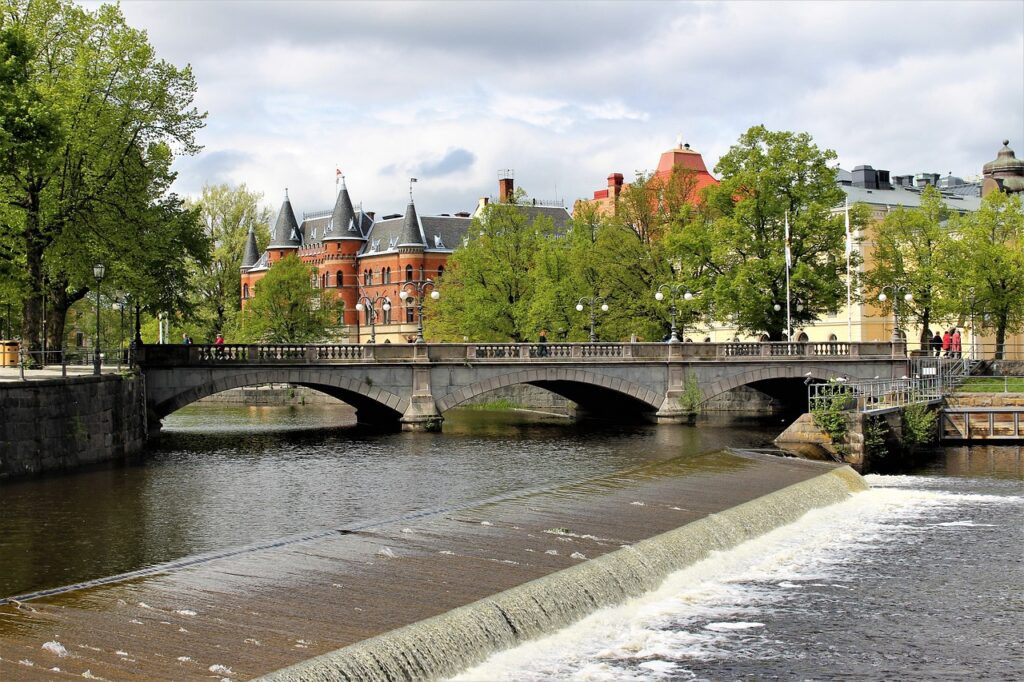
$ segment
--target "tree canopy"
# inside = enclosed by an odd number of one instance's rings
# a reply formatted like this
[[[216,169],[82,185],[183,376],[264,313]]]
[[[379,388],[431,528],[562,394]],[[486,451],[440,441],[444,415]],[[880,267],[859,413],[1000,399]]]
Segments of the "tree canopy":
[[[103,5],[90,12],[66,0],[10,0],[0,11],[0,169],[0,270],[16,273],[17,289],[23,304],[22,336],[32,350],[40,347],[43,299],[46,303],[47,336],[53,346],[61,342],[67,309],[93,288],[92,265],[101,261],[108,267],[104,287],[128,292],[149,311],[190,309],[185,276],[193,261],[205,262],[208,244],[193,212],[168,190],[175,176],[170,167],[176,155],[198,152],[194,137],[206,117],[192,106],[196,85],[190,69],[176,67],[158,58],[143,32],[127,26],[117,5]]]
[[[317,277],[317,269],[304,263],[294,254],[290,254],[275,263],[255,287],[255,294],[245,308],[235,331],[235,339],[228,338],[228,342],[309,343],[325,340],[328,336],[328,329],[337,323],[340,303],[324,290],[310,287]]]

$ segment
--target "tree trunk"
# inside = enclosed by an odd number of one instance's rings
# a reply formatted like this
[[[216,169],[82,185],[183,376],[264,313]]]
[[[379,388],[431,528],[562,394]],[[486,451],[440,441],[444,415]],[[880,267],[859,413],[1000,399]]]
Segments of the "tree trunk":
[[[1004,347],[1007,323],[1007,315],[999,315],[996,333],[996,339],[995,360],[1002,360],[1004,355]]]
[[[28,197],[29,208],[26,212],[25,243],[29,290],[28,295],[23,303],[22,342],[23,351],[28,352],[31,365],[35,367],[41,363],[42,340],[43,336],[42,323],[43,310],[42,295],[44,288],[43,263],[43,238],[40,230],[39,217],[39,197],[37,193],[29,192]]]
[[[922,326],[919,339],[922,349],[928,348],[928,344],[930,343],[931,337],[929,333],[930,313],[930,308],[925,308],[922,313],[921,320]]]

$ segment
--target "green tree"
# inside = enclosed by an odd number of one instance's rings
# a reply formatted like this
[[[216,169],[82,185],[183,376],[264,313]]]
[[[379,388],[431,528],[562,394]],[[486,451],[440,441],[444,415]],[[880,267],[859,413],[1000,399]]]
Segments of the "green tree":
[[[555,232],[551,219],[541,216],[531,221],[513,202],[523,196],[519,193],[512,203],[489,204],[479,219],[474,219],[470,225],[467,242],[456,249],[449,260],[445,273],[442,296],[437,303],[428,303],[430,312],[425,322],[428,335],[441,340],[460,341],[465,337],[482,341],[506,341],[523,342],[535,338],[537,333],[530,311],[534,291],[532,270],[543,241]]]
[[[984,198],[978,212],[952,217],[951,230],[955,236],[950,245],[946,260],[947,272],[945,279],[951,287],[962,311],[972,310],[978,329],[996,332],[996,359],[1003,359],[1006,334],[1024,330],[1024,211],[1020,197],[994,192]]]
[[[791,299],[802,302],[802,310],[792,305],[793,326],[815,321],[825,314],[835,313],[845,300],[845,236],[843,216],[834,210],[843,203],[844,194],[835,182],[835,170],[828,165],[837,157],[832,150],[819,150],[808,133],[774,132],[755,125],[721,158],[715,169],[723,177],[719,185],[705,188],[707,219],[692,221],[690,229],[707,232],[693,237],[697,242],[712,246],[708,268],[715,273],[714,295],[715,313],[720,319],[733,314],[740,328],[749,333],[766,332],[772,340],[781,340],[786,327],[785,251],[784,224],[788,212],[792,258],[791,279]],[[864,224],[864,213],[851,215],[855,228]],[[860,262],[855,253],[852,264]]]
[[[210,256],[207,263],[197,265],[190,284],[198,298],[197,330],[201,337],[212,337],[216,332],[225,330],[225,316],[233,319],[241,307],[239,275],[249,229],[254,230],[259,254],[263,251],[270,240],[269,224],[271,217],[270,208],[260,205],[263,197],[262,193],[248,190],[245,184],[234,187],[225,184],[207,185],[203,187],[200,197],[189,205],[197,211],[205,234],[210,243]]]
[[[883,311],[890,315],[893,305],[900,305],[902,321],[916,321],[921,327],[920,342],[926,345],[929,341],[928,332],[934,320],[946,317],[950,311],[951,302],[943,285],[942,254],[948,250],[949,233],[945,224],[949,214],[936,187],[928,187],[922,193],[920,207],[908,208],[900,207],[887,214],[876,230],[873,268],[863,279],[874,300],[884,287],[907,286],[914,299],[907,303],[901,294],[897,296],[889,292],[887,301],[881,305]]]
[[[238,332],[238,340],[244,342],[288,343],[309,343],[324,340],[329,336],[329,329],[337,323],[338,303],[331,295],[324,295],[324,290],[310,286],[317,278],[317,269],[304,263],[295,255],[291,254],[273,264],[269,271],[258,283],[255,289],[255,295],[244,310]]]
[[[205,117],[192,106],[196,85],[189,67],[179,69],[157,58],[144,33],[127,26],[117,5],[102,5],[92,13],[66,0],[9,0],[0,10],[0,28],[5,31],[3,89],[14,96],[0,112],[0,159],[0,201],[12,210],[3,212],[0,258],[23,263],[23,336],[32,350],[39,348],[43,332],[55,347],[63,337],[67,310],[93,288],[92,263],[105,262],[108,274],[103,287],[129,291],[150,311],[187,309],[189,305],[182,283],[189,261],[206,259],[206,244],[193,213],[169,192],[174,154],[198,152],[193,136]],[[45,331],[42,327],[44,298],[47,306]]]

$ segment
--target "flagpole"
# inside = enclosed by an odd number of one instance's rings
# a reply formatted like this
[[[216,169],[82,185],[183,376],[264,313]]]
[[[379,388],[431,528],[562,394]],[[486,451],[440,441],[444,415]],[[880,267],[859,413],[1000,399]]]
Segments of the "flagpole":
[[[786,300],[787,322],[787,342],[792,342],[791,307],[790,282],[790,271],[792,259],[790,241],[790,229],[788,219],[788,209],[785,214],[785,248],[786,270]]]
[[[851,293],[852,283],[851,258],[852,250],[852,235],[850,229],[850,221],[848,196],[845,201],[845,223],[846,243],[845,247],[846,257],[847,279],[847,303],[848,325],[848,342],[852,344],[852,297]]]

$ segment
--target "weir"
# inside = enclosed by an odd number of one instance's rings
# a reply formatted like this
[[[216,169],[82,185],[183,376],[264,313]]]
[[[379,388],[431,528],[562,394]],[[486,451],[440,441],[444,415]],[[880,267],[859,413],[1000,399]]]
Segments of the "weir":
[[[715,452],[678,458],[547,490],[521,492],[491,502],[372,525],[342,529],[248,552],[234,553],[132,579],[0,606],[0,676],[5,680],[52,679],[54,667],[78,677],[85,673],[106,679],[208,679],[212,674],[239,680],[264,675],[273,680],[376,680],[433,679],[456,673],[497,651],[564,626],[596,610],[654,589],[669,573],[792,521],[810,509],[836,503],[867,486],[849,467],[748,453]]]

